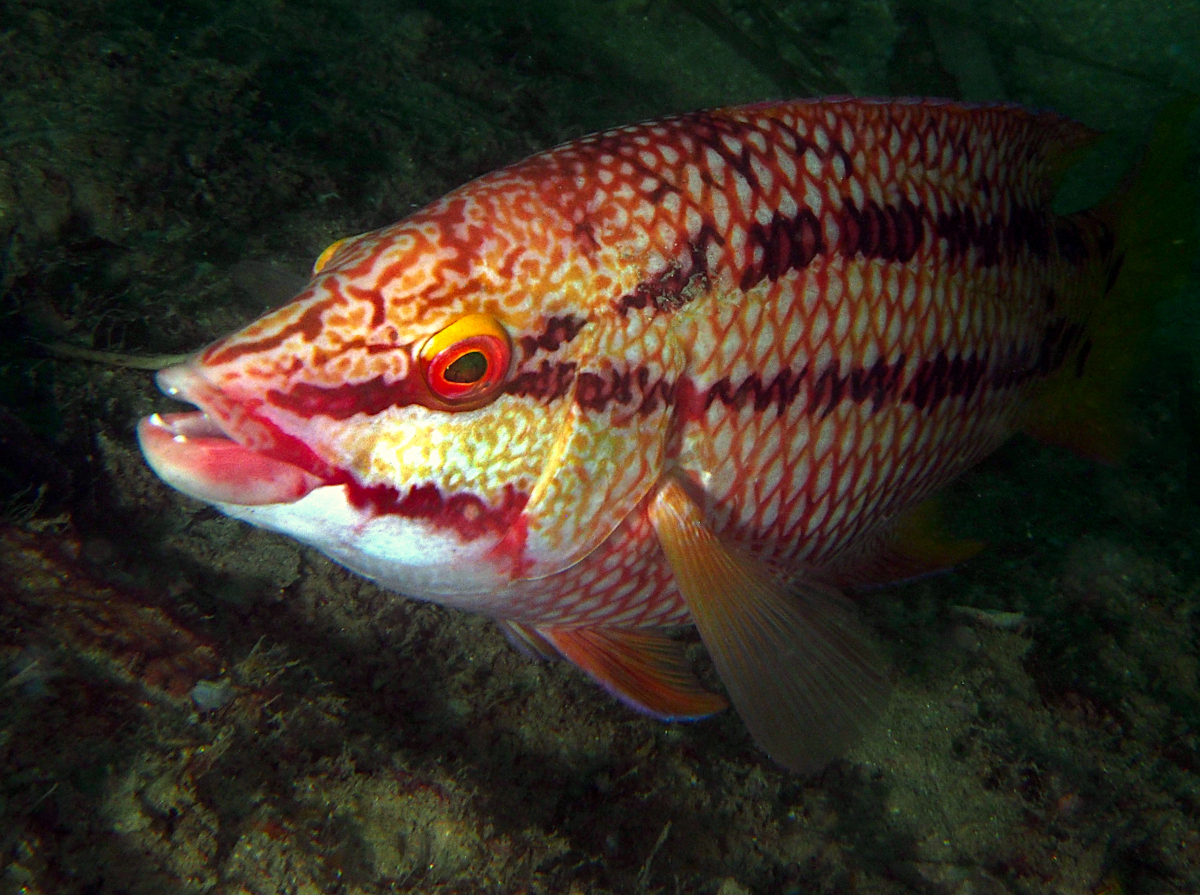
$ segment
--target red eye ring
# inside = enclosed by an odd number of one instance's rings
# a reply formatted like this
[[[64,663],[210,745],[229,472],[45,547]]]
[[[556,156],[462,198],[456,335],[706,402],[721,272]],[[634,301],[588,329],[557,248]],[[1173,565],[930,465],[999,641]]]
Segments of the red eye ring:
[[[492,317],[482,314],[473,314],[461,318],[428,339],[419,354],[422,370],[427,386],[436,397],[449,404],[478,406],[493,396],[507,376],[511,359],[511,344],[504,328]]]

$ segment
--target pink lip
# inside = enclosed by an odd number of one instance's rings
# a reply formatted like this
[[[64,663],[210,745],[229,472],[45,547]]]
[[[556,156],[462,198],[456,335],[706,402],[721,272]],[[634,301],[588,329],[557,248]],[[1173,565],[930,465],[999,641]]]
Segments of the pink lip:
[[[140,446],[149,465],[164,481],[188,495],[207,502],[252,506],[295,502],[324,483],[321,478],[304,469],[264,453],[263,427],[247,426],[244,414],[204,381],[191,362],[162,370],[157,378],[161,388],[170,395],[196,404],[207,410],[161,415],[156,413],[140,421],[137,430]],[[240,415],[242,425],[232,425]]]

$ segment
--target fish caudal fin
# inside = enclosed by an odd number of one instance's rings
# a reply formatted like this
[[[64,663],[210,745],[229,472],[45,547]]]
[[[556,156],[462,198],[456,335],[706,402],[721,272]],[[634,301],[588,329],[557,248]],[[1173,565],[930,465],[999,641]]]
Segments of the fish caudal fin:
[[[848,601],[835,591],[814,584],[790,589],[764,564],[725,545],[705,524],[700,510],[676,480],[662,483],[650,507],[650,519],[701,637],[733,703],[759,746],[778,762],[794,771],[811,774],[826,765],[878,716],[890,690],[881,663]]]
[[[683,644],[663,635],[641,631],[595,628],[555,629],[540,628],[536,631],[564,657],[585,671],[611,693],[635,708],[664,720],[695,720],[725,709],[729,705],[723,697],[705,690],[688,663]]]
[[[1112,225],[1115,241],[1102,294],[1089,312],[1080,346],[1038,396],[1024,425],[1027,432],[1040,440],[1069,448],[1083,455],[1110,462],[1118,460],[1124,447],[1127,415],[1123,407],[1131,375],[1161,303],[1177,294],[1188,275],[1197,247],[1197,182],[1189,178],[1190,144],[1187,128],[1200,99],[1188,96],[1171,104],[1161,115],[1133,178],[1110,200],[1090,215]]]

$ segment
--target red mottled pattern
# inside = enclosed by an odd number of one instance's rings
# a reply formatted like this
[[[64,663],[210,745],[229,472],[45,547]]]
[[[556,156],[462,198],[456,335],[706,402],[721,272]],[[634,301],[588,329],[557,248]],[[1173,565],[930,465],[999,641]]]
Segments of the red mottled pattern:
[[[1093,139],[1090,130],[1053,114],[922,101],[832,100],[770,104],[704,112],[609,131],[551,150],[468,184],[398,225],[345,242],[298,300],[209,349],[201,360],[221,390],[264,394],[270,408],[313,422],[314,453],[367,493],[377,511],[412,516],[463,535],[513,527],[511,582],[502,592],[504,617],[542,625],[650,626],[687,621],[687,614],[644,512],[662,473],[680,472],[718,534],[746,546],[788,574],[820,573],[879,535],[899,514],[991,451],[1021,425],[1021,409],[1046,377],[1064,368],[1081,375],[1087,363],[1086,305],[1115,272],[1112,233],[1097,215],[1055,216],[1050,207],[1056,172],[1068,153]],[[428,335],[472,312],[502,320],[513,343],[513,367],[496,399],[458,421],[414,374],[417,352]],[[435,442],[448,445],[411,470],[398,461]],[[395,414],[430,410],[392,430]]]

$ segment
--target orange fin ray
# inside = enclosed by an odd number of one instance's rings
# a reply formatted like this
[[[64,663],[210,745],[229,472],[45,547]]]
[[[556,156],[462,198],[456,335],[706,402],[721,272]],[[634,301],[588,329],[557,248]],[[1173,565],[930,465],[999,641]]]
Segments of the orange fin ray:
[[[607,690],[639,710],[666,720],[698,719],[727,708],[728,704],[723,697],[705,690],[688,663],[683,644],[664,635],[635,630],[603,628],[580,628],[566,629],[540,628],[535,632],[567,659],[587,673]]]
[[[834,590],[807,583],[793,593],[765,564],[727,548],[704,523],[701,511],[675,480],[663,482],[650,507],[650,518],[693,619],[733,703],[759,746],[781,765],[803,773],[816,772],[834,758],[878,716],[890,691],[882,665],[848,601]]]

